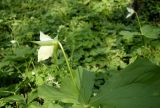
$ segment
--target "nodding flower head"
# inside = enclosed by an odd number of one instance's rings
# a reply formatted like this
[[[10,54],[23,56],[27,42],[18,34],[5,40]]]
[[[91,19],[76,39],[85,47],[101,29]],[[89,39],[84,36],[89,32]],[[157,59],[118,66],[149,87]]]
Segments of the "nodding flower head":
[[[54,50],[54,44],[50,45],[44,45],[40,46],[40,48],[38,50],[38,62],[48,59],[50,57],[52,57]],[[46,43],[49,42],[54,42],[55,40],[50,37],[51,36],[46,35],[42,32],[40,32],[40,42],[43,42],[41,43],[46,42]]]
[[[128,18],[132,16],[135,12],[132,8],[129,8],[127,7],[128,14],[127,14],[126,18]]]
[[[16,42],[18,41],[14,40],[9,41],[13,44],[18,43]]]

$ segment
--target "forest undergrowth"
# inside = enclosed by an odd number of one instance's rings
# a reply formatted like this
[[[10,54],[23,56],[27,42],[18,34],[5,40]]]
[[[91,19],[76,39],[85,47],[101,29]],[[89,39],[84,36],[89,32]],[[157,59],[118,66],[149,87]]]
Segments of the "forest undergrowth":
[[[160,4],[159,0],[149,1],[151,0],[22,0],[1,0],[0,3],[0,107],[3,108],[159,108],[160,106],[160,49]]]

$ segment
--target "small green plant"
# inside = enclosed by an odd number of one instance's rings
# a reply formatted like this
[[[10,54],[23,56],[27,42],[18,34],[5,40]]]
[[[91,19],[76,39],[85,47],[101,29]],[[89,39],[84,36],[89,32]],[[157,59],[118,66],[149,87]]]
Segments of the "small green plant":
[[[141,7],[138,9],[133,6],[134,9],[127,9],[129,12],[127,19],[133,15],[133,17],[127,20],[124,18],[126,15],[126,8],[132,0],[47,0],[30,0],[26,1],[22,0],[1,0],[0,5],[0,33],[0,97],[0,107],[5,108],[159,108],[160,94],[159,68],[160,62],[160,43],[159,39],[160,35],[159,21],[159,1],[143,0],[133,0],[136,1],[140,1]],[[32,39],[36,43],[40,45],[40,47],[32,43]],[[40,42],[39,39],[39,29],[46,33],[40,32]],[[51,36],[59,34],[56,38],[51,38]],[[136,58],[140,56],[144,58]]]
[[[50,40],[52,41],[37,42],[33,42],[42,45],[51,45],[55,46],[58,42],[59,43],[67,63],[68,69],[70,71],[71,77],[66,77],[62,80],[60,88],[55,88],[51,86],[45,85],[39,87],[38,90],[38,96],[44,99],[44,105],[48,104],[48,101],[53,101],[53,106],[57,100],[57,104],[61,105],[61,101],[64,105],[68,105],[73,108],[89,108],[94,107],[92,108],[102,107],[107,108],[105,107],[112,108],[116,107],[119,108],[127,108],[131,107],[136,108],[134,107],[141,108],[148,108],[152,107],[157,108],[159,107],[160,94],[159,96],[160,88],[158,87],[157,89],[157,87],[160,82],[159,77],[158,79],[157,75],[159,76],[160,67],[157,66],[151,63],[144,59],[140,59],[136,60],[133,64],[130,65],[125,69],[121,71],[123,72],[117,73],[110,78],[109,77],[108,83],[105,83],[97,93],[93,93],[95,78],[95,74],[81,68],[78,69],[73,72],[70,67],[66,55],[62,46],[58,40]],[[147,104],[146,102],[151,102]],[[130,76],[131,77],[126,77],[126,76]],[[155,101],[151,101],[154,100],[155,98]]]
[[[139,28],[142,41],[144,45],[146,44],[145,41],[144,37],[151,38],[151,39],[155,39],[159,37],[160,33],[160,29],[157,27],[150,25],[142,25],[144,26],[141,25],[139,17],[137,12],[135,11],[131,8],[127,8],[128,13],[129,12],[127,16],[125,17],[127,18],[131,17],[134,13],[135,14],[138,24]]]
[[[52,39],[47,35],[46,35],[41,32],[40,33],[40,40],[42,41],[32,41],[35,43],[41,45],[40,49],[38,51],[38,62],[42,60],[44,60],[48,59],[48,58],[53,56],[54,58],[54,60],[52,60],[57,62],[57,54],[58,46],[60,47],[64,56],[68,69],[70,73],[70,75],[72,79],[73,82],[76,83],[74,82],[73,73],[71,67],[70,67],[68,59],[63,48],[62,44],[58,41],[58,37],[57,37],[53,39]]]
[[[140,31],[141,37],[143,44],[145,44],[143,36],[142,28],[138,15],[136,11],[135,11],[131,8],[127,8],[128,13],[129,12],[127,16],[125,17],[127,18],[131,17],[134,13],[136,16],[136,17]]]

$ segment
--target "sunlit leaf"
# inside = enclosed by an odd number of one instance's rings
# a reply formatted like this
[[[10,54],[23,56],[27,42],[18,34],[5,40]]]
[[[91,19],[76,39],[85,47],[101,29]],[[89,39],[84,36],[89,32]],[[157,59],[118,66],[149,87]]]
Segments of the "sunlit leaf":
[[[14,102],[23,103],[24,101],[24,97],[21,95],[15,95],[11,96],[0,99],[0,101],[9,102]]]
[[[68,103],[81,104],[83,105],[88,104],[91,96],[94,82],[94,75],[93,73],[81,70],[80,70],[76,73],[75,78],[76,86],[75,83],[70,78],[66,78],[62,81],[61,88],[57,88],[59,89],[46,85],[42,85],[44,86],[39,87],[38,92],[39,96],[45,99],[46,100],[61,100],[63,102]]]
[[[160,28],[150,25],[146,25],[142,26],[142,32],[144,36],[148,38],[157,39],[159,37],[160,33]]]
[[[37,102],[33,102],[29,104],[28,107],[29,108],[36,108],[43,107]]]
[[[103,107],[112,108],[159,108],[160,104],[160,79],[160,67],[157,66],[144,59],[138,59],[137,61],[132,64],[122,71],[118,73],[109,79],[108,83],[105,84],[102,88],[99,94],[92,99],[90,103],[102,105]]]
[[[43,106],[40,107],[42,108],[63,108],[63,107],[59,105],[49,101],[46,101],[43,105]]]
[[[81,68],[79,68],[79,72],[77,72],[78,75],[76,76],[80,77],[78,79],[80,82],[80,87],[79,98],[79,102],[85,105],[86,104],[88,104],[90,100],[90,96],[91,98],[94,82],[94,78],[95,78],[94,74],[85,70],[85,71]]]

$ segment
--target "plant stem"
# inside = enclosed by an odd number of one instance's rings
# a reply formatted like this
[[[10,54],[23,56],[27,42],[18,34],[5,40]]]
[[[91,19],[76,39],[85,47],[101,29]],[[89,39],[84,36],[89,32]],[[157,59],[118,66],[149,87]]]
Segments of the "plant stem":
[[[53,61],[55,64],[56,66],[57,64],[57,60],[58,62],[57,58],[57,54],[58,46],[56,45],[54,45],[53,52]]]
[[[66,55],[63,47],[61,43],[58,41],[58,43],[61,49],[65,59],[68,69],[70,73],[70,75],[72,79],[74,84],[76,85],[76,83],[75,83],[73,75],[72,70],[69,64],[68,59]]]
[[[142,29],[140,28],[142,28],[140,22],[137,12],[135,12],[138,23],[141,35],[143,35]]]
[[[138,23],[141,35],[141,40],[142,38],[143,45],[145,45],[143,34],[142,30],[142,26],[141,26],[139,18],[137,12],[135,12]]]

